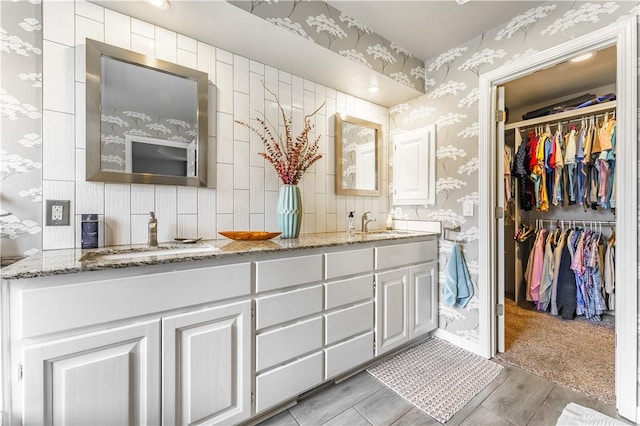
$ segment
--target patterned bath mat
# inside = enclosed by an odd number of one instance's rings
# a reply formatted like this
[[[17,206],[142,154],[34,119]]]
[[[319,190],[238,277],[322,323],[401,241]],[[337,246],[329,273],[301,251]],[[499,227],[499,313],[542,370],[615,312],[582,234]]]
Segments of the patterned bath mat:
[[[451,344],[434,336],[424,343],[409,349],[367,369],[368,372],[405,399],[430,416],[442,423],[446,422],[494,379],[495,379],[504,367]]]

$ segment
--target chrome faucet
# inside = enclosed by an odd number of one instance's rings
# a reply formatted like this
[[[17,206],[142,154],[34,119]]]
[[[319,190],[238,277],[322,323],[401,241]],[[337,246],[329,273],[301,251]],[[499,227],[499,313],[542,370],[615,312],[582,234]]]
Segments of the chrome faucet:
[[[368,216],[371,212],[369,210],[362,215],[362,231],[363,233],[367,233],[368,231],[368,224],[375,221],[377,220],[374,218],[369,219]]]

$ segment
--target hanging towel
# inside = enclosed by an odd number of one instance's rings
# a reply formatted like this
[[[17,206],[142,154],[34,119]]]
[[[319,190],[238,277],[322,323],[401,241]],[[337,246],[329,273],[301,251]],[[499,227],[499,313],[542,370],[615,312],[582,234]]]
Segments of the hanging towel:
[[[444,287],[444,301],[448,306],[452,306],[457,303],[460,307],[464,308],[468,303],[474,294],[473,286],[468,269],[463,257],[459,243],[455,243],[448,264],[446,279]]]

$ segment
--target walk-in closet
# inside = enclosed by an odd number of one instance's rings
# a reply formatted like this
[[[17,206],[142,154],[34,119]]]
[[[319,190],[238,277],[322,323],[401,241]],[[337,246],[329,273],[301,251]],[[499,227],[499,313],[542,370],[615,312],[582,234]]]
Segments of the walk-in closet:
[[[505,351],[498,357],[541,376],[615,405],[615,287],[624,283],[615,283],[616,198],[625,196],[616,192],[615,173],[616,137],[616,46],[593,52],[591,57],[579,62],[568,61],[505,84],[505,103],[508,112],[504,136],[504,217]]]

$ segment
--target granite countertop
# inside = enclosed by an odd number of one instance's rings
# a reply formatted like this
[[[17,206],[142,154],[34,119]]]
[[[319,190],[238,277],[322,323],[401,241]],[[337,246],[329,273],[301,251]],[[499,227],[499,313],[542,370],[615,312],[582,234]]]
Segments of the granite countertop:
[[[199,241],[195,244],[161,243],[158,248],[149,248],[145,245],[128,245],[86,250],[70,249],[43,251],[4,268],[0,272],[0,278],[5,280],[31,278],[77,273],[82,272],[191,261],[270,252],[279,252],[313,248],[349,245],[439,235],[431,232],[393,231],[387,233],[378,231],[367,234],[357,234],[351,237],[345,232],[333,233],[305,234],[296,239],[282,239],[276,238],[265,241],[235,241],[223,239]]]

